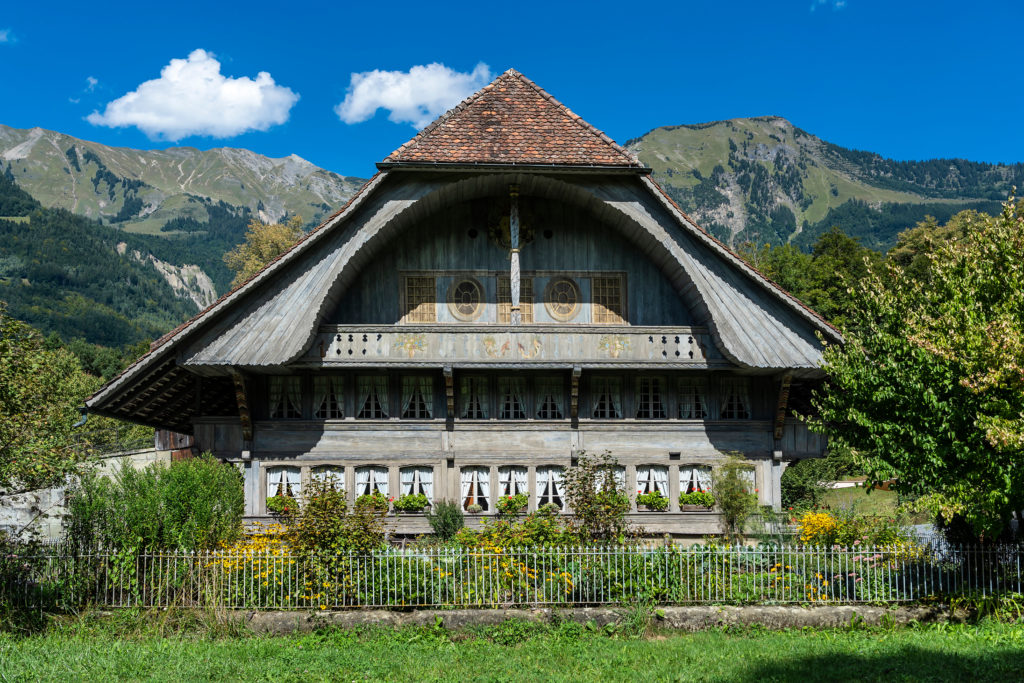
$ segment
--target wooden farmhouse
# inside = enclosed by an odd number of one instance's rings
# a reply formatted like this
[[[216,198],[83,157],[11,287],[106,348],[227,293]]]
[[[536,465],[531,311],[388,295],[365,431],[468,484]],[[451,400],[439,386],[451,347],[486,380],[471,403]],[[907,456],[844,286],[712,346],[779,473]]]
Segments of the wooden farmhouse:
[[[550,502],[567,511],[562,476],[581,452],[614,455],[628,493],[661,491],[671,500],[667,513],[636,511],[632,520],[654,533],[693,536],[720,531],[717,513],[680,510],[679,493],[710,486],[710,468],[730,451],[746,457],[761,504],[780,505],[780,475],[787,461],[820,455],[825,443],[791,416],[794,401],[805,407],[810,386],[819,381],[822,341],[841,341],[837,331],[702,230],[667,197],[638,159],[512,69],[438,119],[378,164],[379,172],[339,211],[246,283],[152,345],[150,352],[99,391],[86,405],[93,412],[193,435],[197,448],[237,465],[244,471],[246,511],[253,521],[266,517],[266,498],[284,492],[300,497],[313,478],[332,477],[352,498],[377,490],[391,497],[413,492],[481,507],[468,523],[494,515],[497,497],[526,492],[531,510]],[[424,517],[403,515],[394,519],[397,534],[428,532]]]

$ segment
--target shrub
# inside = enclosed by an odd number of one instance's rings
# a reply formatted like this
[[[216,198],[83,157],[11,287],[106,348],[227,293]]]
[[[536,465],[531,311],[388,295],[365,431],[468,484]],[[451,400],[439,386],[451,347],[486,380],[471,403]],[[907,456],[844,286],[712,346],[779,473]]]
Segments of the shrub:
[[[199,457],[178,461],[170,465],[154,464],[140,471],[124,465],[112,479],[102,477],[93,472],[85,473],[68,496],[66,526],[69,540],[81,549],[90,549],[99,546],[116,549],[145,548],[156,549],[206,550],[236,539],[241,533],[241,522],[244,511],[243,479],[235,466],[219,462],[208,453]]]
[[[355,502],[356,507],[372,507],[386,512],[389,508],[391,501],[380,491],[375,490],[371,493],[358,496]]]
[[[679,505],[695,505],[710,508],[714,506],[715,502],[714,495],[707,491],[697,490],[688,493],[681,493],[679,497]]]
[[[747,520],[757,509],[757,500],[756,491],[744,475],[751,470],[751,466],[739,457],[732,455],[726,461],[713,470],[713,494],[718,507],[722,514],[723,530],[726,540],[730,542],[742,540]]]
[[[912,532],[899,518],[879,515],[858,515],[852,510],[843,509],[834,511],[822,510],[811,510],[800,516],[797,521],[800,541],[809,545],[820,546],[840,545],[844,547],[869,546],[886,546],[903,545],[914,541]]]
[[[654,491],[644,494],[638,494],[636,500],[638,505],[643,505],[654,511],[666,511],[669,506],[669,499],[659,491]]]
[[[789,507],[813,507],[820,503],[830,484],[857,470],[854,457],[848,449],[841,450],[829,450],[823,458],[811,458],[797,461],[789,465],[782,474],[781,485],[782,505]]]
[[[483,512],[483,507],[479,504],[473,503],[466,506],[466,512],[473,514],[479,514]]]
[[[527,508],[529,503],[528,496],[524,493],[520,493],[515,495],[500,497],[496,503],[496,508],[501,515],[507,515],[512,516],[517,515]]]
[[[447,542],[453,539],[458,531],[464,527],[464,516],[460,505],[456,502],[449,500],[436,501],[426,516],[432,530],[440,541]]]
[[[630,507],[629,497],[614,479],[618,463],[607,451],[599,457],[589,456],[585,453],[579,453],[576,464],[567,470],[564,477],[567,502],[574,513],[572,522],[575,533],[583,539],[606,541],[616,540],[621,541],[633,533],[626,520]]]
[[[334,553],[348,551],[366,554],[383,546],[387,531],[385,520],[386,508],[382,509],[377,504],[356,504],[352,510],[348,510],[346,493],[327,482],[313,481],[307,489],[306,500],[297,512],[286,517],[286,538],[290,546],[302,554],[321,553]]]
[[[572,527],[568,526],[560,514],[557,505],[543,505],[536,512],[526,515],[522,520],[500,519],[493,522],[485,520],[479,531],[463,527],[456,535],[455,540],[464,547],[500,547],[525,546],[575,545],[579,540]]]
[[[294,512],[298,509],[298,503],[293,497],[285,495],[276,495],[266,499],[266,508],[269,513],[280,515],[285,515]]]
[[[406,494],[401,496],[393,502],[395,510],[406,512],[422,512],[425,508],[429,506],[430,502],[425,494],[420,493],[418,494]]]

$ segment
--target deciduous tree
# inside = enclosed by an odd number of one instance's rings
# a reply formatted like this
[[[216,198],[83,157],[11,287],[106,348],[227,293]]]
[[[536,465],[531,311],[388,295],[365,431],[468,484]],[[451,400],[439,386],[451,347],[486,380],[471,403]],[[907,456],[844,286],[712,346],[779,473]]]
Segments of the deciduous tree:
[[[832,440],[872,456],[863,463],[874,480],[896,477],[899,491],[927,495],[934,509],[948,518],[960,514],[985,538],[997,535],[1015,511],[1024,509],[1024,326],[1024,219],[1017,204],[1010,200],[1000,216],[970,215],[962,217],[967,225],[929,252],[915,254],[912,272],[891,261],[885,271],[876,267],[856,288],[845,345],[830,345],[825,352],[826,387],[814,397],[820,416],[811,420],[814,427],[828,432]]]
[[[224,255],[225,264],[236,274],[232,282],[233,287],[240,285],[288,249],[303,235],[301,216],[295,216],[282,224],[267,224],[255,219],[250,222],[243,242]]]

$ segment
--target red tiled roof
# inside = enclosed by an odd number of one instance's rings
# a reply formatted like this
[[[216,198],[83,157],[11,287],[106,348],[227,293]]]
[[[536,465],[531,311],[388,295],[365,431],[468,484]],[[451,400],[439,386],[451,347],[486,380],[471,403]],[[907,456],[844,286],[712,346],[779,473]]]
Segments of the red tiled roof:
[[[387,157],[382,164],[426,163],[547,165],[625,167],[644,168],[637,158],[570,110],[519,72],[511,69],[443,115]]]

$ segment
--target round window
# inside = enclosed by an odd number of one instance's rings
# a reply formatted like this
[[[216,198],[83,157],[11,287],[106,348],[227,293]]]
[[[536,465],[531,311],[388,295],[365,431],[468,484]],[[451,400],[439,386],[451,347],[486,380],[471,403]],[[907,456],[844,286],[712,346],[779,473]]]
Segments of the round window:
[[[545,305],[548,312],[555,319],[564,321],[572,319],[579,312],[580,298],[580,292],[575,282],[568,278],[553,278],[547,286],[545,294]]]
[[[449,291],[449,308],[453,316],[460,320],[469,321],[476,319],[482,311],[482,303],[483,297],[481,285],[476,281],[471,279],[465,279],[455,283]]]

